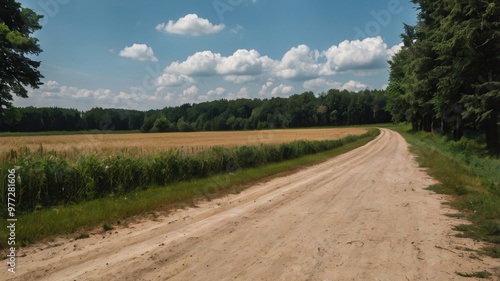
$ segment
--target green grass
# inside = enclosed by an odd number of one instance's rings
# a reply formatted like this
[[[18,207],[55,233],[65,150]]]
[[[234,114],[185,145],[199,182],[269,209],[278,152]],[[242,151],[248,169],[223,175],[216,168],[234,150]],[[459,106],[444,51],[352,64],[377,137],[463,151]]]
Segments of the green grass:
[[[463,277],[472,278],[472,277],[485,279],[488,278],[489,278],[493,275],[487,271],[479,271],[481,272],[464,273],[456,272],[456,274]]]
[[[82,233],[84,234],[80,234],[79,236],[75,237],[75,240],[85,239],[90,237],[90,235],[86,233]]]
[[[465,138],[458,142],[448,141],[443,137],[429,133],[413,133],[409,131],[409,126],[386,126],[399,132],[411,145],[411,151],[417,155],[417,160],[422,167],[428,168],[428,173],[441,183],[431,186],[427,189],[443,194],[451,194],[453,199],[449,204],[458,211],[472,223],[455,226],[455,230],[460,231],[459,237],[465,237],[490,242],[492,246],[487,247],[480,252],[499,259],[500,255],[500,157],[486,149],[480,137],[472,138]]]
[[[104,223],[102,226],[103,230],[106,231],[110,231],[114,229],[114,228],[111,224],[107,223]]]
[[[351,141],[331,150],[280,162],[268,164],[258,167],[233,170],[232,173],[220,174],[206,178],[201,178],[184,181],[165,186],[152,186],[145,190],[136,190],[126,194],[109,196],[98,199],[71,205],[60,206],[39,210],[26,214],[18,216],[16,239],[19,245],[26,245],[51,236],[70,234],[80,231],[84,232],[91,228],[101,225],[105,230],[113,225],[109,222],[120,221],[132,216],[142,215],[157,211],[166,211],[178,207],[193,206],[198,198],[212,198],[230,193],[238,193],[251,184],[276,175],[293,172],[306,166],[318,163],[363,145],[374,139],[379,134],[379,130],[372,130],[361,138],[350,138]],[[6,247],[7,237],[6,227],[4,225],[6,220],[2,220],[0,236],[0,248]]]
[[[444,186],[440,184],[436,184],[434,185],[428,186],[428,187],[424,189],[431,191],[432,191],[438,194],[448,194],[448,195],[452,194],[450,190],[446,188],[442,187]]]

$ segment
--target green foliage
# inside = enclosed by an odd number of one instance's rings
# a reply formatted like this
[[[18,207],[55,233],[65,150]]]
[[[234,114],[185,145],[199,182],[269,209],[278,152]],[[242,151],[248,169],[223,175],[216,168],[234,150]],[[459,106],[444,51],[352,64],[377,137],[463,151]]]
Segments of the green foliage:
[[[390,83],[387,89],[388,107],[395,122],[406,121],[411,122],[413,131],[437,131],[458,141],[463,135],[464,129],[469,128],[486,132],[486,144],[491,148],[500,148],[498,125],[500,114],[500,58],[498,54],[500,43],[500,5],[493,0],[479,1],[448,1],[414,0],[419,7],[418,22],[415,26],[405,25],[405,32],[402,36],[405,46],[391,61]]]
[[[5,0],[1,4],[2,8],[0,12],[0,127],[4,122],[4,116],[7,110],[12,107],[12,93],[23,98],[27,98],[27,91],[24,86],[29,86],[33,88],[38,88],[43,77],[37,69],[40,65],[40,62],[34,61],[27,56],[39,54],[42,51],[39,46],[38,39],[31,37],[32,33],[42,28],[38,21],[43,17],[27,8],[22,8],[20,3],[13,0]]]
[[[102,226],[103,230],[106,231],[110,231],[114,229],[115,228],[108,223],[104,223]]]
[[[184,117],[181,117],[177,122],[177,130],[180,132],[186,132],[195,131],[195,127],[188,123],[184,120]]]
[[[174,131],[174,129],[172,127],[172,125],[163,114],[159,114],[155,121],[151,130],[151,132],[163,132]]]
[[[242,146],[235,149],[235,157],[237,162],[241,168],[253,167],[264,164],[269,160],[272,162],[275,162],[271,159],[268,159],[261,148],[261,147]]]
[[[157,116],[155,113],[154,115],[146,116],[144,119],[144,121],[141,126],[140,129],[141,132],[146,133],[151,131],[153,127],[156,120]]]
[[[18,108],[9,115],[9,121],[0,126],[0,131],[27,132],[56,131],[99,130],[105,131],[138,130],[142,132],[174,132],[237,130],[254,130],[322,126],[339,126],[390,122],[391,116],[386,109],[387,101],[384,91],[374,90],[366,90],[357,93],[333,89],[316,97],[312,92],[293,95],[288,98],[257,99],[219,100],[195,104],[189,104],[144,112],[135,110],[94,108],[83,113],[75,109],[49,108],[36,108],[32,107]]]

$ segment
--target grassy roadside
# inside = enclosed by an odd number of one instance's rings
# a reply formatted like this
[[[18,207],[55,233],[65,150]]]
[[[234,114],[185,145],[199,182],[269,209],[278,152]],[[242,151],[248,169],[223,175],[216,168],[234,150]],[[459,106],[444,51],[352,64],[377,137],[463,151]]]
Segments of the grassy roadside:
[[[471,223],[456,226],[455,230],[460,231],[459,236],[489,242],[489,246],[483,248],[480,252],[495,258],[500,258],[500,157],[487,151],[479,138],[464,138],[458,142],[449,142],[443,137],[424,132],[414,133],[409,132],[409,126],[383,126],[399,132],[411,146],[411,151],[417,155],[417,160],[422,167],[428,168],[428,173],[441,183],[438,185],[430,186],[429,189],[438,193],[452,195],[452,201],[448,203],[460,212],[452,216],[467,218]]]
[[[206,178],[182,182],[165,187],[159,186],[149,188],[145,190],[132,192],[118,196],[112,196],[73,205],[56,207],[18,216],[16,233],[17,245],[26,245],[45,238],[57,235],[74,234],[76,239],[76,232],[80,233],[85,237],[88,230],[97,226],[102,225],[108,228],[119,221],[132,216],[145,214],[157,211],[164,211],[175,207],[193,205],[196,200],[202,198],[211,198],[229,193],[239,192],[253,183],[284,173],[289,173],[304,167],[318,163],[361,146],[374,139],[381,132],[376,129],[371,129],[368,134],[364,137],[331,150],[294,159],[255,168],[241,169],[229,174],[222,174]],[[7,237],[3,219],[0,234],[0,248],[6,247]]]

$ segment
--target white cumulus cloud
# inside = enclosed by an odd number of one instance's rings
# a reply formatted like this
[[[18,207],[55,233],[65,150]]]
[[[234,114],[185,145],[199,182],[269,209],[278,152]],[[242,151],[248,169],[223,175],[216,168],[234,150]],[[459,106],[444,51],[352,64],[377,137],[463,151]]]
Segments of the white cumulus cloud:
[[[324,78],[318,78],[316,79],[309,80],[303,83],[303,87],[307,90],[318,91],[324,91],[332,89],[346,90],[354,92],[358,92],[364,90],[368,88],[368,86],[362,83],[357,81],[351,80],[344,84],[335,81],[331,81]]]
[[[169,100],[167,98],[173,94],[164,92],[153,94],[148,92],[142,87],[130,87],[129,91],[119,91],[115,92],[109,89],[101,88],[94,89],[80,88],[75,86],[65,85],[56,81],[50,80],[41,85],[39,89],[29,89],[29,98],[16,101],[21,106],[30,106],[29,102],[35,102],[39,104],[50,104],[57,107],[74,108],[78,108],[84,110],[88,110],[93,107],[100,106],[104,106],[112,108],[119,108],[145,110],[160,108],[164,107]]]
[[[224,76],[224,80],[228,82],[239,84],[248,82],[253,81],[257,78],[256,76],[248,75],[227,75],[229,76]]]
[[[232,55],[228,57],[222,57],[219,63],[216,68],[218,74],[227,75],[252,75],[259,74],[266,68],[272,66],[273,62],[271,59],[266,56],[262,56],[255,50],[239,49]]]
[[[173,20],[169,20],[168,23],[161,23],[156,26],[156,30],[165,32],[169,33],[185,35],[199,36],[213,34],[219,32],[225,28],[224,24],[215,25],[211,23],[208,19],[201,18],[196,14],[189,14],[185,16],[180,18],[175,22]]]
[[[226,81],[239,83],[252,80],[251,76],[255,76],[272,69],[276,62],[266,56],[261,56],[256,50],[251,50],[239,49],[231,55],[225,58],[221,54],[206,50],[206,51],[197,52],[183,61],[175,61],[165,68],[166,73],[182,74],[192,76],[225,76]]]
[[[274,85],[274,79],[271,78],[270,77],[264,85],[263,84],[260,91],[259,92],[259,96],[263,96],[267,94],[268,89]]]
[[[222,56],[218,53],[214,53],[210,51],[201,51],[203,52],[198,52],[190,56],[183,62],[176,61],[170,64],[170,66],[166,67],[165,72],[169,73],[173,73],[182,74],[193,76],[211,76],[216,74],[216,68],[219,63],[222,59]]]
[[[274,88],[271,92],[271,95],[274,96],[285,95],[291,93],[294,89],[294,87],[293,86],[289,86],[284,84],[280,84],[279,86]]]
[[[314,77],[318,76],[321,69],[321,65],[318,61],[320,53],[316,50],[312,50],[306,45],[300,45],[297,47],[292,47],[289,51],[285,53],[280,62],[276,67],[276,76],[287,79],[305,79]]]
[[[194,85],[182,91],[183,92],[179,95],[178,96],[176,101],[178,103],[176,104],[192,103],[200,101],[200,100],[198,96],[199,88],[196,86]]]
[[[186,75],[180,74],[181,75],[168,73],[163,73],[161,76],[156,79],[156,84],[159,86],[169,86],[167,87],[175,86],[179,86],[186,83],[193,83],[194,79]]]
[[[75,100],[85,99],[102,100],[108,98],[112,92],[108,89],[97,89],[95,90],[82,88],[82,89],[72,86],[60,85],[58,82],[50,80],[48,81],[38,89],[35,90],[35,95],[39,93],[41,97],[47,97],[68,99]]]
[[[231,100],[239,99],[244,98],[248,98],[249,96],[249,91],[247,87],[243,87],[236,93],[228,93],[226,99]]]
[[[53,90],[58,88],[59,87],[59,83],[56,81],[50,80],[48,81],[42,85],[41,89]]]
[[[198,93],[199,89],[198,87],[193,85],[193,86],[190,87],[184,90],[182,96],[188,97],[192,97],[196,95]]]
[[[341,89],[344,90],[346,90],[354,92],[358,92],[364,90],[368,88],[368,86],[357,81],[351,80],[343,85]]]
[[[322,74],[328,75],[345,72],[349,72],[361,74],[377,69],[382,69],[387,67],[387,62],[390,58],[396,49],[388,49],[387,45],[380,36],[377,37],[367,38],[361,41],[359,40],[350,41],[346,40],[340,43],[337,47],[335,44],[321,54],[327,59],[327,61],[323,70]]]
[[[226,89],[221,87],[219,87],[213,90],[211,90],[207,92],[207,96],[212,96],[214,95],[219,96],[223,94],[225,91],[226,93]]]
[[[317,78],[315,79],[309,80],[303,83],[303,88],[307,90],[318,90],[320,91],[332,89],[340,89],[342,86],[342,84],[338,82],[332,81],[330,81],[324,78]]]
[[[130,58],[135,60],[144,61],[151,61],[156,62],[159,60],[154,56],[154,52],[153,49],[145,44],[138,44],[134,43],[132,46],[128,47],[128,46],[121,50],[119,54],[120,56]]]

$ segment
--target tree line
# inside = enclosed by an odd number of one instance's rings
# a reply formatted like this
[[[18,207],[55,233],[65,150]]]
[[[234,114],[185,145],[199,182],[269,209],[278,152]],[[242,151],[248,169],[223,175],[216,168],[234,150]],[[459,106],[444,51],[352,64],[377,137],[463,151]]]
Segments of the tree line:
[[[485,133],[488,148],[500,147],[499,136],[500,92],[500,6],[497,0],[474,0],[468,1],[446,0],[442,1],[424,0],[412,0],[418,7],[418,21],[415,26],[405,25],[405,32],[402,36],[404,46],[400,52],[394,56],[390,64],[390,82],[387,90],[388,104],[387,109],[391,112],[394,121],[409,121],[415,131],[437,131],[458,141],[467,129]]]
[[[255,99],[219,100],[194,104],[188,104],[156,110],[142,111],[123,109],[112,109],[96,108],[86,111],[53,107],[49,108],[39,108],[31,107],[10,109],[9,118],[4,120],[0,127],[0,131],[24,132],[101,130],[139,130],[143,132],[176,132],[242,130],[291,128],[319,126],[342,126],[391,122],[391,115],[386,109],[387,99],[383,90],[367,90],[359,92],[340,91],[333,89],[315,96],[314,92],[306,92],[288,97],[277,97],[269,99]]]

